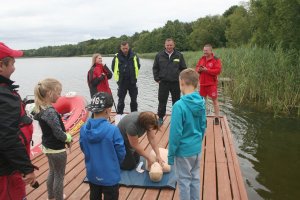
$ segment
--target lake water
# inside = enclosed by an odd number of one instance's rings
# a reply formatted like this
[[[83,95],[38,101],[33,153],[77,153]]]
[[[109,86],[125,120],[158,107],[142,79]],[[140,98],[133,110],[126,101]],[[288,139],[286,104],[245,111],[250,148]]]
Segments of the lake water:
[[[249,199],[254,200],[264,199],[293,200],[300,199],[300,120],[286,117],[274,119],[272,115],[259,112],[241,105],[234,105],[230,98],[220,94],[221,113],[227,116],[234,138],[234,142],[241,166],[242,172],[248,193]],[[29,95],[33,95],[33,89],[39,80],[50,77],[58,79],[63,85],[63,93],[70,91],[74,91],[90,100],[89,92],[86,80],[86,76],[91,64],[91,58],[87,57],[73,57],[71,58],[34,58],[18,59],[15,65],[17,69],[11,78],[17,82],[15,83],[20,85],[20,93],[22,97]],[[158,103],[157,97],[158,85],[153,81],[152,68],[153,60],[147,59],[141,59],[141,68],[138,83],[139,93],[138,98],[139,110],[147,110],[156,112]],[[115,100],[117,103],[117,86],[112,78],[109,82]],[[130,96],[127,94],[126,101],[125,111],[129,111]],[[104,61],[110,69],[112,58],[104,58]],[[167,111],[171,111],[171,98],[169,100]],[[212,107],[209,103],[209,111]]]

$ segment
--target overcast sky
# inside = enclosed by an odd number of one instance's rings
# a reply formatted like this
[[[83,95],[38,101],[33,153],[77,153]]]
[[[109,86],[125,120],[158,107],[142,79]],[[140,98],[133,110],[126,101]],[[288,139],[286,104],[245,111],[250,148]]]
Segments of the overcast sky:
[[[169,20],[173,20],[177,19],[183,22],[191,22],[203,16],[221,14],[231,6],[240,4],[241,0],[146,0],[71,0],[0,0],[1,4],[0,11],[0,40],[12,48],[23,49],[38,48],[44,46],[52,45],[73,44],[90,39],[101,39],[113,36],[130,35],[143,30],[152,30],[155,28],[161,27]]]

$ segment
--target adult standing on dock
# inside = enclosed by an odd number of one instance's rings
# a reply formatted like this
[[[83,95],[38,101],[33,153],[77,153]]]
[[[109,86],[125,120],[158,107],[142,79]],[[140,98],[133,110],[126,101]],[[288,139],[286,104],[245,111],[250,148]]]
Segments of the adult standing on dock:
[[[214,110],[216,118],[215,119],[215,124],[218,125],[219,123],[219,106],[217,98],[218,96],[217,86],[218,84],[218,76],[221,72],[222,64],[221,65],[221,60],[217,57],[216,57],[212,51],[212,47],[210,44],[206,44],[203,49],[203,53],[204,55],[200,58],[196,67],[196,71],[200,74],[199,78],[200,86],[200,95],[206,98],[207,98],[207,96],[211,98],[213,102]]]
[[[158,53],[155,58],[153,66],[153,72],[154,80],[159,84],[158,97],[159,103],[158,107],[159,125],[163,124],[163,118],[166,112],[166,107],[170,91],[172,98],[172,104],[174,105],[175,102],[180,99],[179,77],[179,73],[186,68],[186,64],[183,56],[180,52],[175,49],[175,43],[173,39],[168,38],[165,42],[165,49]]]
[[[23,102],[22,101],[16,89],[20,86],[13,85],[14,81],[10,80],[11,75],[15,70],[15,57],[21,57],[24,53],[21,51],[11,49],[4,44],[0,42],[0,189],[0,200],[15,199],[26,199],[25,183],[33,185],[36,181],[35,180],[34,167],[31,162],[27,150],[26,152],[25,144],[27,143],[29,148],[30,141],[25,141],[26,136],[32,136],[32,120],[26,116]]]
[[[89,71],[88,70],[87,79],[88,85],[90,90],[90,94],[91,98],[98,92],[105,92],[111,94],[111,90],[109,86],[108,79],[111,79],[112,77],[112,73],[108,68],[106,64],[103,65],[102,61],[102,57],[101,54],[97,53],[93,55],[92,60],[92,65]]]
[[[125,41],[121,43],[119,52],[115,54],[112,63],[112,69],[114,77],[118,85],[118,97],[117,114],[123,114],[125,104],[124,102],[128,90],[131,100],[130,105],[131,113],[138,110],[137,98],[138,92],[137,84],[137,79],[140,67],[139,59],[135,53],[130,48],[128,42]]]

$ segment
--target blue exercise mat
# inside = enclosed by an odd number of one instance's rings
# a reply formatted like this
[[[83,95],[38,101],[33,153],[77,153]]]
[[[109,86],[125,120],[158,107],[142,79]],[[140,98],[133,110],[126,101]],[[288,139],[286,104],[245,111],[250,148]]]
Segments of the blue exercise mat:
[[[121,170],[121,181],[118,183],[121,185],[134,187],[153,188],[165,188],[176,189],[176,177],[175,172],[172,165],[171,170],[169,173],[164,173],[162,180],[159,182],[153,182],[150,180],[149,173],[145,169],[145,160],[142,156],[139,161],[144,163],[142,169],[144,169],[145,171],[142,173],[138,173],[135,169],[128,171],[130,170]]]

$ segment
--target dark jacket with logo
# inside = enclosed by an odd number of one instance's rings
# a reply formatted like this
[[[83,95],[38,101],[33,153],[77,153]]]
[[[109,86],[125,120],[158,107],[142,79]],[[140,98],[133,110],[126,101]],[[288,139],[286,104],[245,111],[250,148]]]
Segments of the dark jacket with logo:
[[[0,75],[0,176],[10,175],[13,171],[18,171],[25,174],[28,174],[34,171],[34,167],[31,163],[30,159],[27,153],[24,145],[19,137],[19,133],[20,129],[19,127],[21,119],[20,115],[21,113],[21,100],[15,89],[19,87],[13,84],[14,82]]]
[[[137,82],[137,78],[135,72],[134,64],[134,60],[133,60],[136,55],[130,48],[127,56],[125,56],[121,50],[120,50],[114,58],[112,62],[112,71],[114,74],[115,62],[117,56],[119,60],[119,79],[117,83],[119,84],[123,82],[123,80],[130,80],[130,82],[134,84],[135,83]],[[140,69],[140,64],[139,59],[137,56],[138,69]]]
[[[170,57],[169,59],[169,55],[164,50],[158,53],[155,58],[153,66],[153,72],[154,80],[157,81],[168,81],[172,82],[179,81],[179,74],[182,70],[186,69],[186,66],[184,58],[182,54],[178,51],[174,49],[174,51]]]

